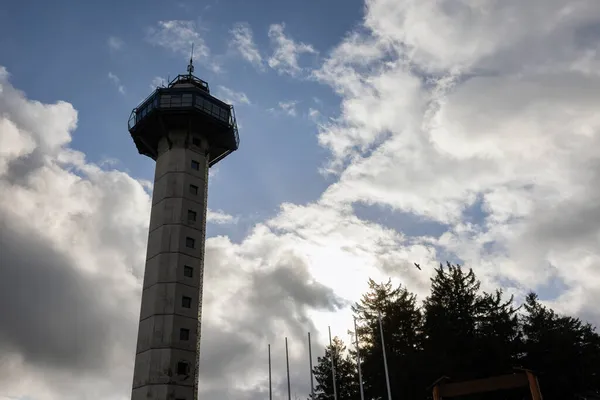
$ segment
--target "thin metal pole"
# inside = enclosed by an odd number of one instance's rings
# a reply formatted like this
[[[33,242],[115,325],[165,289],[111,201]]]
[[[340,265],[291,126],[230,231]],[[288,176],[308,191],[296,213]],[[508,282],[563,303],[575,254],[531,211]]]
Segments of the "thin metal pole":
[[[364,400],[364,395],[363,384],[361,366],[360,350],[359,345],[358,335],[356,322],[356,318],[354,318],[355,343],[357,358],[358,373],[359,379],[360,392],[361,400]]]
[[[286,336],[285,340],[286,354],[287,375],[288,398],[288,400],[291,400],[291,396],[290,377],[289,362],[288,345],[288,341]]]
[[[269,400],[272,400],[272,384],[271,365],[271,347],[269,343],[268,348],[268,361],[269,369],[268,367],[269,383]]]
[[[308,345],[309,357],[310,377],[311,396],[311,400],[314,400],[314,393],[313,372],[312,356],[311,343],[311,336],[309,331],[308,334]]]
[[[331,360],[331,364],[332,378],[333,384],[334,400],[338,400],[337,399],[336,376],[334,362],[334,349],[332,343],[330,325],[328,328],[329,332],[330,352]]]
[[[378,312],[379,326],[380,328],[383,357],[385,371],[387,390],[388,396],[388,400],[392,400],[391,393],[388,368],[386,354],[384,339],[382,323],[381,312]]]

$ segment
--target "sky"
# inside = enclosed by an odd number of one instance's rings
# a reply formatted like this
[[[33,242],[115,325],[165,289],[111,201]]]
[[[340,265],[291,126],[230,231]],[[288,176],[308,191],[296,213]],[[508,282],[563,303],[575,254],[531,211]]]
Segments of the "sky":
[[[600,278],[600,4],[595,0],[368,0],[244,1],[240,0],[91,2],[30,0],[0,5],[0,400],[106,399],[123,400],[130,398],[153,175],[153,161],[138,154],[126,128],[129,113],[163,81],[185,72],[193,42],[195,74],[209,83],[213,95],[234,104],[240,131],[240,149],[210,170],[200,382],[201,399],[263,399],[268,395],[267,344],[272,344],[275,399],[286,394],[284,338],[289,337],[293,396],[302,399],[310,393],[306,333],[313,334],[313,356],[322,355],[328,329],[348,343],[352,321],[349,307],[367,289],[367,279],[394,280],[424,299],[434,267],[448,259],[474,269],[486,291],[500,287],[518,301],[532,289],[554,309],[600,324]]]

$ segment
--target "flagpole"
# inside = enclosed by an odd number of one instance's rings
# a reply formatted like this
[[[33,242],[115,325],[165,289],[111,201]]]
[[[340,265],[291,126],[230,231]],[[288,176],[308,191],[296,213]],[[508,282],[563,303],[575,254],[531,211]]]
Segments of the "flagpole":
[[[361,364],[360,351],[358,337],[357,327],[356,322],[356,318],[354,318],[355,343],[357,358],[358,371],[359,379],[359,383],[361,400],[364,400],[364,394],[362,377]]]
[[[289,362],[288,345],[288,341],[286,336],[285,340],[286,354],[287,375],[287,380],[288,396],[288,400],[291,400],[291,396],[290,377]]]
[[[381,312],[378,312],[378,317],[381,336],[381,341],[383,356],[384,365],[385,371],[386,381],[388,397],[388,400],[392,400],[391,393],[388,368],[386,354],[384,338],[383,329],[382,323]]]
[[[329,333],[330,350],[331,362],[331,366],[332,376],[333,386],[334,400],[337,400],[337,396],[336,379],[335,375],[334,354],[334,349],[332,343],[330,326],[328,327]]]
[[[269,343],[268,348],[268,363],[269,369],[268,367],[269,383],[269,400],[272,400],[272,385],[271,366],[271,347]]]
[[[308,345],[309,357],[310,377],[311,396],[311,400],[314,400],[314,393],[313,372],[312,356],[311,343],[311,336],[309,331],[308,334]]]

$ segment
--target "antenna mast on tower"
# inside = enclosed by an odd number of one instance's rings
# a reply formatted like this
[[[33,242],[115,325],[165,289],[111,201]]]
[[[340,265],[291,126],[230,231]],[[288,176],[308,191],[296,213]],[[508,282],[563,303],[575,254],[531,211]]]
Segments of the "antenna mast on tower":
[[[193,55],[194,43],[192,43],[192,47],[191,52],[190,61],[188,66],[187,69],[188,72],[190,77],[191,77],[194,71],[193,60]]]

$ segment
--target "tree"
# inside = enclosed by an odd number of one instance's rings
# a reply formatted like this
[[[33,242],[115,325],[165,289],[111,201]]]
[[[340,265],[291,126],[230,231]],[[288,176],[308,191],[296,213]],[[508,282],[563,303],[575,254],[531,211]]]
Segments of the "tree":
[[[381,333],[377,314],[381,311],[391,389],[393,397],[415,399],[424,396],[426,384],[421,373],[422,360],[421,331],[422,314],[416,303],[416,296],[408,291],[403,286],[394,287],[389,279],[386,283],[379,284],[369,279],[369,291],[362,297],[361,301],[353,306],[353,310],[358,321],[358,335],[361,347],[361,355],[365,397],[369,399],[387,398],[387,390],[383,360],[383,351],[381,345]]]
[[[430,379],[434,380],[444,375],[456,379],[471,379],[507,373],[518,364],[518,357],[521,346],[521,338],[517,309],[513,305],[513,297],[504,300],[502,291],[498,290],[491,294],[480,291],[480,283],[472,269],[465,271],[461,266],[447,263],[445,268],[441,263],[431,281],[431,293],[424,302],[424,313],[423,340],[429,369]]]
[[[477,369],[482,376],[488,376],[507,373],[514,367],[520,364],[520,353],[522,349],[522,336],[519,322],[518,309],[513,306],[514,298],[512,296],[504,302],[502,290],[496,290],[494,294],[484,293],[479,297],[479,308],[475,316],[476,329],[473,346],[474,352],[472,361],[473,367]]]
[[[442,264],[435,270],[436,274],[431,280],[431,293],[424,302],[424,320],[423,331],[428,363],[430,363],[429,377],[432,381],[443,375],[449,376],[454,379],[467,379],[478,377],[479,371],[473,364],[475,353],[473,346],[476,340],[477,316],[484,308],[484,302],[479,294],[480,284],[471,268],[466,273],[460,266],[447,263],[446,270]]]
[[[318,357],[318,363],[313,369],[313,373],[317,384],[315,388],[315,400],[334,400],[334,395],[331,365],[332,356],[334,361],[337,395],[338,400],[360,400],[357,370],[356,364],[347,352],[343,341],[334,336],[331,346],[326,346],[324,357]]]
[[[524,366],[537,372],[539,377],[540,386],[546,400],[561,399],[575,399],[576,395],[600,390],[600,337],[591,325],[583,322],[579,319],[567,316],[559,316],[552,310],[542,305],[535,293],[529,293],[524,304],[525,312],[521,320],[523,333],[525,337],[523,362]]]
[[[445,375],[454,380],[467,380],[509,373],[513,367],[521,366],[536,371],[545,400],[564,400],[600,397],[600,337],[591,325],[569,316],[561,316],[540,303],[536,295],[531,292],[522,307],[515,307],[513,297],[506,298],[500,289],[487,294],[481,290],[480,283],[472,269],[463,269],[460,265],[447,264],[436,267],[429,295],[420,307],[415,296],[401,285],[395,287],[390,280],[381,284],[369,279],[369,289],[352,308],[357,321],[357,334],[361,349],[361,366],[366,400],[386,400],[387,396],[378,313],[382,315],[383,332],[393,399],[424,400],[432,395],[425,389],[438,378]],[[339,400],[359,398],[355,354],[352,349],[347,356],[344,347],[335,342],[333,354],[338,370]],[[319,384],[316,398],[332,400],[330,350],[314,370]],[[469,400],[503,400],[529,398],[526,387],[522,390],[502,391],[469,396]]]

